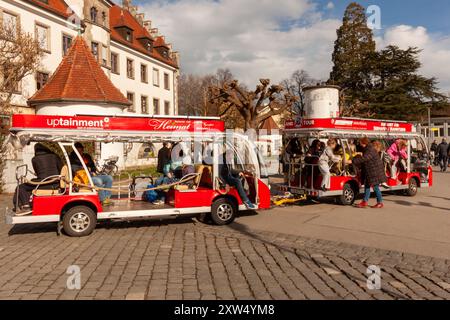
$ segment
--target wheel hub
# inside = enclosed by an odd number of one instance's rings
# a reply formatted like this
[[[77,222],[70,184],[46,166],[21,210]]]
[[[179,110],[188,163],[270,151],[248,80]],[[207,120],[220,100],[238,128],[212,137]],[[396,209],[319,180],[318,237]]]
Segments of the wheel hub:
[[[228,220],[232,217],[233,213],[233,209],[231,205],[229,204],[221,204],[218,208],[217,210],[217,214],[219,218],[223,221],[227,221]]]

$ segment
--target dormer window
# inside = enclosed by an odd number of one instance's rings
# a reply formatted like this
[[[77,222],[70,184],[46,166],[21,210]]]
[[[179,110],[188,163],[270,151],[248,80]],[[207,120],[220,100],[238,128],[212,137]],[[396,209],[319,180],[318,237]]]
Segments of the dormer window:
[[[133,29],[130,28],[130,27],[123,25],[121,26],[114,27],[117,31],[122,37],[122,38],[128,42],[132,43],[133,41]]]
[[[97,23],[97,14],[98,12],[96,8],[94,7],[93,6],[90,10],[90,16],[91,20],[93,23]]]
[[[151,52],[152,50],[152,42],[153,42],[151,38],[144,36],[146,37],[142,37],[138,38],[139,41],[146,50],[146,51]]]

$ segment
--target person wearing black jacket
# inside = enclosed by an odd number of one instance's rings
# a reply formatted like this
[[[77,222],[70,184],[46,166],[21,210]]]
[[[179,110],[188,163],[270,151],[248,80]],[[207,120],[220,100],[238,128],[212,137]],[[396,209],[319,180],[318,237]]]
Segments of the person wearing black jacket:
[[[446,140],[445,137],[439,145],[438,145],[437,149],[437,153],[439,158],[439,162],[441,170],[441,172],[445,172],[447,171],[448,163],[449,145]]]
[[[241,199],[244,204],[248,209],[252,210],[256,210],[256,205],[251,202],[248,197],[245,191],[242,183],[240,178],[245,176],[242,171],[236,170],[231,167],[231,160],[227,156],[228,153],[231,155],[233,154],[230,152],[226,152],[221,156],[222,163],[219,163],[219,174],[221,179],[224,180],[227,185],[227,190],[231,186],[236,188]]]
[[[433,162],[433,163],[436,167],[438,164],[438,157],[437,150],[438,145],[436,140],[435,139],[431,145],[430,150]]]
[[[169,142],[164,142],[163,144],[163,148],[159,149],[158,155],[157,172],[162,173],[166,176],[168,174],[170,170],[171,158],[171,143]]]
[[[32,164],[36,177],[32,182],[40,182],[47,178],[60,175],[62,167],[62,161],[58,156],[41,143],[37,143],[34,147],[35,155],[32,159]],[[30,199],[32,192],[38,185],[26,184],[27,183],[17,186],[13,199],[14,207],[14,211],[26,211],[30,209]],[[58,182],[52,184],[42,185],[38,189],[51,190],[59,187],[59,182]],[[17,203],[18,209],[16,206]]]

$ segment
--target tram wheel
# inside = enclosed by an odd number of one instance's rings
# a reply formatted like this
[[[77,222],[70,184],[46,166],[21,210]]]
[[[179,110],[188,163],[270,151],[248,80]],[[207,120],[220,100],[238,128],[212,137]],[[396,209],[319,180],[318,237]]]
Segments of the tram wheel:
[[[356,193],[354,188],[349,184],[345,184],[343,188],[343,190],[342,195],[337,198],[339,204],[346,206],[352,206],[355,201],[356,197]]]
[[[72,237],[82,237],[90,235],[94,231],[96,224],[97,220],[96,215],[92,209],[88,207],[84,206],[75,206],[67,211],[63,218],[63,228],[66,234]]]
[[[218,198],[213,204],[211,208],[211,218],[215,225],[225,225],[229,224],[233,222],[236,216],[237,208],[235,204],[231,200],[224,198]]]
[[[408,189],[407,189],[404,191],[405,195],[412,197],[416,196],[418,191],[418,183],[416,179],[415,178],[411,178],[408,185]]]

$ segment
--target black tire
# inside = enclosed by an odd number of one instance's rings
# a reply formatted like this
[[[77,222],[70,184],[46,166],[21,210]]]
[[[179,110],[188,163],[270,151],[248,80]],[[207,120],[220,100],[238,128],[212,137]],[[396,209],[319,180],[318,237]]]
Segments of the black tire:
[[[233,222],[236,216],[237,207],[232,201],[225,198],[218,198],[213,204],[211,210],[211,218],[214,224],[219,225],[227,225]]]
[[[66,212],[63,218],[63,227],[64,231],[68,236],[75,237],[82,237],[90,235],[96,227],[97,219],[95,212],[90,208],[86,206],[75,206]]]
[[[407,188],[404,192],[404,194],[410,197],[413,197],[417,195],[419,186],[417,181],[415,178],[411,178],[408,185],[408,190]]]
[[[345,184],[343,188],[343,190],[342,195],[337,198],[338,203],[344,206],[349,206],[353,205],[356,199],[357,194],[356,193],[355,188],[354,188],[349,184]]]

